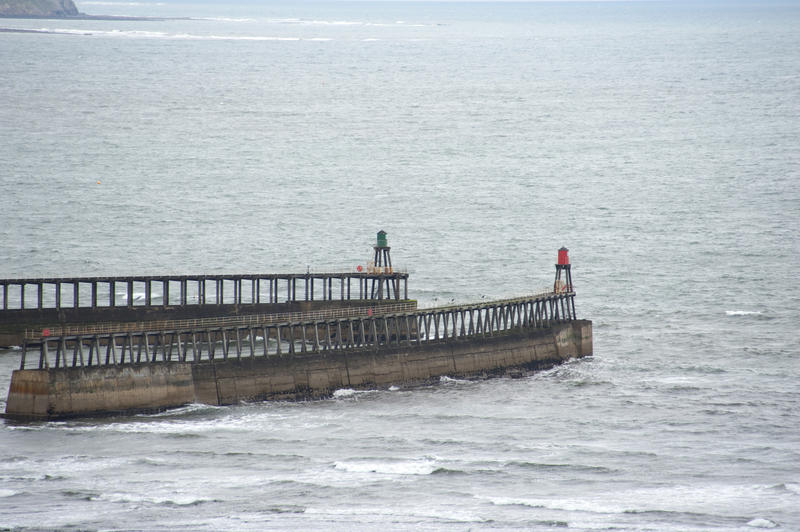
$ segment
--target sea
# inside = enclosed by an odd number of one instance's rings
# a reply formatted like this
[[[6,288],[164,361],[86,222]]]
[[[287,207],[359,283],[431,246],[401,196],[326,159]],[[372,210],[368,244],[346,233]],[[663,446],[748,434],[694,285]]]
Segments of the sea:
[[[76,2],[84,14],[149,17],[143,20],[0,19],[0,52],[0,278],[324,271],[353,268],[370,260],[377,230],[387,231],[394,266],[409,271],[409,295],[423,307],[518,296],[552,287],[558,248],[569,248],[578,317],[594,321],[594,355],[524,377],[466,381],[449,375],[434,385],[373,390],[340,389],[327,401],[250,403],[223,407],[194,404],[161,413],[27,423],[0,420],[0,530],[378,531],[736,531],[800,529],[800,2],[779,0],[568,2],[486,2],[106,0]],[[0,411],[21,351],[0,351]]]

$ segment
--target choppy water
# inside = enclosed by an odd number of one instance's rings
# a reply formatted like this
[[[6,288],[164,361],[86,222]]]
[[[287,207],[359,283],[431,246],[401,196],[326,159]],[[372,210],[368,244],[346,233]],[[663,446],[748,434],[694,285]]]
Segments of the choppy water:
[[[410,292],[425,305],[528,293],[551,283],[557,248],[571,248],[579,317],[595,320],[595,356],[527,378],[466,382],[445,379],[436,387],[361,393],[342,390],[330,401],[217,408],[195,405],[161,415],[0,426],[0,528],[40,529],[341,530],[707,530],[800,529],[800,397],[797,337],[800,248],[800,7],[794,2],[469,4],[395,3],[250,4],[101,2],[78,4],[90,13],[194,17],[160,22],[0,20],[1,27],[52,30],[60,34],[0,34],[0,207],[0,277],[185,272],[295,271],[318,264],[352,266],[368,259],[376,230],[388,231],[394,262],[411,270]],[[19,353],[0,355],[0,388],[4,394]]]

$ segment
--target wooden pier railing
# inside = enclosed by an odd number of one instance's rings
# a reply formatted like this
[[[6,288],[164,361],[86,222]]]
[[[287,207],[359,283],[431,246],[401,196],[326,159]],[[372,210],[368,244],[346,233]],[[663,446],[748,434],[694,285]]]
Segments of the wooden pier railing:
[[[401,346],[413,348],[435,342],[452,342],[503,334],[508,331],[540,328],[575,319],[574,292],[551,292],[524,297],[476,304],[434,308],[407,312],[338,318],[330,318],[251,325],[233,325],[169,330],[113,332],[93,334],[52,336],[24,342],[20,369],[33,369],[175,362],[196,363],[230,358],[298,356]]]
[[[387,268],[374,268],[361,272],[278,274],[241,274],[111,277],[0,279],[0,312],[30,309],[41,309],[143,307],[261,303],[274,303],[301,301],[368,299],[408,299],[408,273]]]

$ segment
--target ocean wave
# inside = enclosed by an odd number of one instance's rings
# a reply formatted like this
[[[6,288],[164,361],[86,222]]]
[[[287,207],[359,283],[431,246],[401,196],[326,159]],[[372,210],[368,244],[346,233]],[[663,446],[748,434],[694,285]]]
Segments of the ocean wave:
[[[726,310],[725,312],[727,316],[748,316],[755,315],[760,316],[764,314],[760,311],[756,311],[734,310]]]
[[[583,500],[557,499],[530,498],[508,497],[498,497],[492,496],[483,498],[497,506],[518,506],[575,512],[585,512],[607,514],[622,514],[626,512],[626,507],[615,505],[608,502],[597,502],[589,499]]]
[[[213,499],[203,498],[188,494],[170,494],[161,496],[132,494],[128,493],[112,492],[110,493],[104,493],[91,497],[90,500],[120,503],[147,503],[159,505],[174,506],[191,506],[213,501]]]
[[[440,384],[471,384],[472,382],[468,380],[464,379],[458,379],[447,376],[441,376],[439,380]]]
[[[166,411],[150,414],[139,414],[135,417],[154,418],[158,418],[182,416],[188,414],[203,413],[224,408],[219,406],[200,403],[192,403],[181,407],[165,410]]]
[[[768,519],[760,518],[755,518],[747,522],[747,526],[758,528],[775,528],[779,526],[778,524]]]
[[[286,18],[273,18],[264,20],[268,23],[275,24],[306,26],[322,26],[335,27],[339,26],[344,27],[354,26],[373,27],[406,27],[412,28],[432,26],[430,24],[418,23],[411,23],[401,20],[390,22],[373,22],[362,20],[354,20],[342,19],[336,20],[314,19],[307,19],[288,17]]]
[[[249,18],[225,17],[202,17],[194,18],[194,17],[189,20],[209,21],[220,22],[255,22],[257,19]]]
[[[792,483],[786,483],[781,485],[781,487],[790,492],[796,495],[800,495],[800,484]]]
[[[343,388],[337,390],[333,392],[333,397],[336,399],[349,398],[356,397],[360,395],[371,394],[376,392],[373,390],[356,390],[348,388]]]
[[[14,490],[8,489],[0,489],[0,498],[5,498],[13,496],[19,494],[20,492]]]
[[[367,460],[359,461],[338,461],[334,463],[334,469],[351,473],[373,473],[389,475],[430,475],[440,468],[435,462],[428,460],[417,461]]]
[[[578,464],[554,464],[519,461],[511,461],[506,463],[506,466],[511,466],[526,469],[532,469],[546,471],[568,470],[595,473],[609,474],[615,471],[607,467]]]
[[[166,4],[162,2],[118,2],[102,0],[93,0],[85,1],[81,0],[77,3],[82,6],[122,6],[126,7],[143,6],[165,6]]]
[[[239,41],[261,41],[268,42],[273,41],[284,42],[307,41],[322,42],[334,40],[326,37],[296,37],[261,35],[205,35],[185,33],[172,33],[153,31],[131,30],[87,30],[64,28],[39,28],[33,31],[44,33],[94,37],[149,39],[180,40]]]

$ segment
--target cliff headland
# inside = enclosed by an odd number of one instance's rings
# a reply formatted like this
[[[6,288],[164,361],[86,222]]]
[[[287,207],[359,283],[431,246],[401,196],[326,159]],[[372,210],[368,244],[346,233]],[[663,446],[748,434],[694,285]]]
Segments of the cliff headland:
[[[63,19],[96,20],[124,20],[147,21],[160,21],[165,19],[161,17],[91,15],[79,12],[73,0],[0,0],[0,18]],[[47,33],[58,33],[47,31],[18,29],[14,28],[0,28],[0,32]]]
[[[77,17],[81,15],[76,6],[72,0],[0,0],[0,16],[11,17],[52,17],[56,18],[71,17]]]

